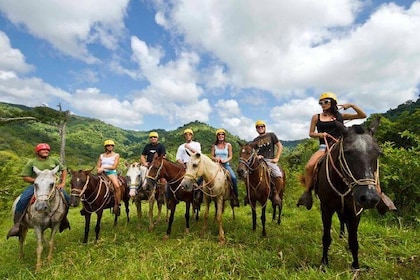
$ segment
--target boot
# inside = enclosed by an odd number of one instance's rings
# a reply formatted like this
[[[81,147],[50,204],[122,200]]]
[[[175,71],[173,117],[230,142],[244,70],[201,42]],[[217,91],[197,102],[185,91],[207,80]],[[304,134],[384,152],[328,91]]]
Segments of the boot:
[[[281,205],[281,199],[279,193],[279,189],[281,188],[282,178],[280,177],[275,177],[273,183],[271,186],[273,194],[272,199],[272,203],[275,205]]]
[[[248,195],[245,195],[244,198],[244,206],[248,205],[249,203]]]
[[[60,233],[64,231],[64,230],[68,228],[69,230],[71,229],[69,221],[67,218],[67,215],[69,210],[69,206],[66,204],[65,214],[63,219],[62,219],[60,224],[59,231]]]
[[[307,210],[310,210],[312,208],[313,202],[312,195],[311,191],[305,191],[301,196],[298,201],[297,204],[297,206],[304,205],[302,206],[306,206]]]
[[[14,224],[13,226],[9,231],[7,235],[7,239],[10,237],[15,236],[19,236],[20,234],[20,230],[21,222],[23,217],[23,213],[19,212],[15,212],[14,219]]]
[[[239,204],[238,196],[237,198],[236,193],[235,195],[233,191],[232,191],[230,199],[231,207],[237,207],[241,206]]]

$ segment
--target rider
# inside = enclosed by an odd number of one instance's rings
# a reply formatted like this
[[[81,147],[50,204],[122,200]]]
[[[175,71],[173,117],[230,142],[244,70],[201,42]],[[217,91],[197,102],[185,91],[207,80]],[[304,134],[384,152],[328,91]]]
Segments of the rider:
[[[271,170],[271,175],[272,181],[271,186],[273,194],[273,205],[280,205],[281,203],[280,193],[283,183],[283,176],[282,172],[277,164],[280,158],[282,151],[283,147],[281,143],[275,133],[271,132],[266,133],[266,126],[265,122],[261,120],[257,120],[255,124],[256,130],[259,135],[252,141],[257,145],[258,153],[258,158],[264,160],[267,164]],[[247,196],[244,200],[247,201]]]
[[[334,121],[344,122],[342,121],[346,120],[361,119],[366,118],[366,114],[362,109],[355,105],[350,103],[347,104],[337,105],[337,98],[335,94],[331,92],[323,92],[319,98],[319,104],[322,109],[322,114],[313,114],[311,121],[309,133],[309,136],[313,138],[319,138],[319,148],[311,157],[305,167],[305,174],[304,178],[305,182],[305,191],[299,199],[296,206],[304,205],[309,210],[311,209],[313,202],[311,191],[313,187],[313,172],[316,165],[319,160],[326,152],[327,145],[329,145],[341,136],[341,132]],[[345,110],[351,108],[357,113],[351,114],[341,114],[339,111],[338,105]],[[325,141],[326,138],[327,144]]]
[[[21,174],[24,181],[31,184],[22,193],[19,200],[16,205],[14,216],[14,226],[9,231],[7,237],[8,238],[12,236],[19,236],[21,222],[23,217],[27,210],[30,201],[34,194],[34,186],[33,184],[37,176],[33,169],[36,166],[40,171],[47,169],[53,170],[58,165],[61,172],[60,181],[56,187],[59,189],[64,196],[66,205],[65,216],[61,222],[60,227],[60,233],[66,229],[70,229],[70,225],[67,216],[70,203],[70,197],[64,189],[66,181],[67,171],[65,167],[58,159],[49,157],[49,154],[51,149],[48,143],[38,143],[35,147],[36,158],[29,160],[25,166]]]
[[[98,174],[102,174],[104,172],[109,179],[112,183],[114,187],[114,206],[113,211],[118,217],[120,214],[120,203],[122,196],[123,192],[119,182],[117,172],[116,170],[119,163],[120,155],[114,152],[115,141],[109,139],[104,141],[104,145],[105,153],[100,154],[97,163],[97,170]]]
[[[192,140],[193,136],[193,130],[189,128],[188,128],[184,130],[183,134],[185,139],[185,143],[182,144],[178,147],[176,155],[176,161],[181,164],[186,168],[187,163],[190,159],[190,155],[187,153],[186,149],[194,153],[201,153],[201,144],[198,142]],[[201,191],[198,191],[194,192],[194,199],[196,203],[200,202],[202,198],[202,193]],[[204,180],[200,176],[197,180],[197,186],[201,185],[202,181]]]
[[[231,197],[231,205],[235,207],[239,207],[238,194],[237,179],[235,174],[232,168],[229,163],[232,158],[232,145],[228,142],[225,141],[225,135],[226,133],[224,129],[216,129],[216,140],[211,149],[211,154],[213,161],[219,163],[226,169],[227,169],[230,174],[231,179],[233,184],[233,194]]]
[[[155,153],[159,156],[164,155],[165,157],[166,153],[166,150],[164,145],[158,141],[159,136],[157,132],[153,131],[149,133],[149,135],[150,143],[146,144],[143,149],[140,160],[142,165],[148,168],[153,160]],[[165,178],[161,178],[160,180],[159,178],[159,185],[164,187],[165,185],[166,187],[166,180]],[[163,196],[158,194],[158,198],[159,202],[162,202]],[[159,193],[159,194],[163,194],[164,193],[164,189],[162,189]]]

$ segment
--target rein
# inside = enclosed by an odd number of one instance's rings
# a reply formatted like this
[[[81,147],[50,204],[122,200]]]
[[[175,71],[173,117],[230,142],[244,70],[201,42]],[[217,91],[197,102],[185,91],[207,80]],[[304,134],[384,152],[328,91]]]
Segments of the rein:
[[[209,192],[205,191],[206,186],[208,190],[211,190],[212,188],[207,186],[213,183],[219,172],[221,171],[223,172],[222,166],[219,163],[218,165],[218,169],[217,171],[211,179],[211,180],[205,182],[202,186],[199,186],[195,189],[201,190],[203,193],[204,194],[210,197],[216,197],[222,194],[223,190],[223,187],[220,192],[221,193],[216,194],[212,194]],[[193,180],[196,181],[197,175],[194,175],[186,173],[184,176]],[[200,160],[200,167],[202,163]]]
[[[350,168],[345,158],[344,154],[343,139],[335,140],[340,142],[334,143],[332,147],[329,146],[325,136],[324,138],[325,142],[327,145],[326,172],[328,182],[330,186],[334,191],[341,198],[342,210],[343,212],[344,208],[344,197],[353,191],[354,187],[358,185],[365,186],[372,185],[376,185],[378,181],[379,171],[379,158],[377,161],[377,167],[376,174],[375,178],[368,178],[356,179],[352,173]],[[344,193],[339,192],[334,186],[331,181],[329,168],[328,167],[330,164],[348,188]],[[339,146],[339,153],[338,158],[339,166],[344,175],[343,175],[335,165],[332,156],[331,151],[333,147],[338,144]],[[364,209],[362,207],[358,212],[356,208],[355,202],[353,199],[354,210],[357,216],[361,214]]]
[[[245,160],[241,157],[239,161],[241,163],[250,171],[246,173],[246,186],[250,188],[250,189],[247,193],[248,197],[248,201],[251,201],[250,192],[252,189],[255,193],[261,184],[263,181],[264,174],[268,174],[268,167],[265,163],[259,171],[259,177],[258,184],[255,186],[252,185],[250,181],[250,174],[255,171],[261,166],[257,161],[257,155],[254,151],[250,157],[246,160]],[[266,185],[268,186],[270,185],[269,176],[266,176]],[[268,198],[262,206],[263,207],[265,207],[268,201]],[[250,205],[255,211],[255,207],[251,204]],[[251,167],[255,165],[255,168]],[[271,188],[269,188],[269,189],[271,193]]]
[[[96,196],[92,199],[94,200],[88,200],[91,199],[95,194],[95,190],[90,197],[86,197],[85,193],[88,187],[88,186],[90,179],[90,175],[88,175],[87,178],[86,182],[80,192],[79,197],[83,198],[82,199],[82,202],[87,204],[88,206],[89,204],[90,209],[93,209],[92,205],[98,200],[102,186],[103,185],[105,185],[106,191],[103,197],[103,201],[99,207],[98,208],[91,211],[87,209],[84,207],[86,212],[91,213],[95,213],[103,209],[103,208],[109,201],[110,195],[110,190],[104,179],[102,177],[98,176],[99,180],[98,184],[99,186],[96,192]]]

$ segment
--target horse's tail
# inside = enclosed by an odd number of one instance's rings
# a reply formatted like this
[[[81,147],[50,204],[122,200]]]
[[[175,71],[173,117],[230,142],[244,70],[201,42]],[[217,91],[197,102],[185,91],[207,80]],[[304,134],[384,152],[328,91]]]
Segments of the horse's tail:
[[[299,183],[303,185],[304,187],[305,185],[305,181],[306,183],[305,176],[301,174],[296,176],[298,176],[298,179]]]

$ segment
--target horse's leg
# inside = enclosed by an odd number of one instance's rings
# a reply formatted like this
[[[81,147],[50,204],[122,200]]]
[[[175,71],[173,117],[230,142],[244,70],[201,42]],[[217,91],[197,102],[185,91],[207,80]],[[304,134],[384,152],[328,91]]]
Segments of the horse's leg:
[[[344,238],[345,234],[345,215],[343,215],[339,210],[337,213],[339,218],[340,224],[340,233],[339,237],[342,238]]]
[[[135,203],[137,211],[138,227],[139,228],[140,228],[141,222],[142,212],[141,205],[141,201],[139,197],[135,198]]]
[[[149,210],[148,214],[149,218],[149,226],[148,231],[150,232],[152,231],[154,227],[153,218],[153,210],[155,202],[155,199],[154,194],[151,194],[151,197],[149,199]]]
[[[163,204],[158,201],[157,202],[158,210],[158,214],[157,221],[155,222],[160,222],[161,218],[162,206]]]
[[[51,233],[49,243],[49,251],[47,259],[49,263],[50,262],[52,261],[53,250],[54,248],[54,238],[59,228],[60,224],[61,223],[59,223],[52,228],[51,229]]]
[[[103,211],[104,210],[99,210],[97,213],[97,222],[95,228],[95,232],[96,236],[95,243],[98,241],[99,237],[100,230],[101,226],[101,222]]]
[[[351,215],[353,216],[346,220],[346,222],[348,233],[348,244],[352,254],[353,259],[352,266],[353,269],[359,269],[358,252],[359,247],[358,242],[358,232],[357,234],[358,227],[360,220],[360,214],[359,216]]]
[[[91,213],[89,213],[86,211],[85,215],[84,213],[85,219],[85,227],[83,243],[87,243],[88,239],[88,236],[90,228]]]
[[[323,238],[322,236],[323,246],[322,265],[327,266],[328,266],[328,253],[329,247],[331,243],[331,232],[330,234],[332,219],[333,211],[329,209],[321,203],[322,218],[323,224]]]
[[[186,209],[185,216],[186,226],[185,233],[188,234],[189,234],[190,224],[189,225],[190,217],[190,207],[191,203],[190,202],[186,202]]]
[[[251,208],[252,212],[252,230],[255,231],[256,229],[256,201],[251,200],[250,203]]]
[[[35,226],[34,229],[37,242],[36,254],[37,254],[36,268],[36,272],[38,272],[40,271],[42,262],[41,261],[41,257],[43,249],[43,230],[39,227],[41,226]]]
[[[129,198],[127,199],[126,197],[124,200],[125,210],[126,208],[127,223],[130,221],[130,217],[129,212],[130,211],[129,208]]]
[[[19,246],[20,248],[19,253],[20,251],[19,257],[22,261],[24,255],[24,251],[23,249],[24,245],[24,241],[25,241],[28,230],[29,229],[25,226],[24,228],[23,226],[20,232],[19,241]]]
[[[267,236],[266,231],[266,204],[266,202],[262,208],[261,218],[262,226],[262,236],[265,237]]]
[[[176,209],[176,205],[175,201],[171,200],[172,201],[169,201],[168,205],[170,209],[170,215],[167,228],[166,234],[163,239],[164,240],[170,239],[169,238],[171,231],[172,224],[174,219],[175,209]]]
[[[277,208],[276,205],[273,204],[272,207],[273,210],[272,217],[273,222],[276,218],[276,212]]]
[[[224,200],[223,196],[218,196],[217,199],[217,221],[219,225],[219,244],[221,244],[221,245],[225,244],[225,239],[223,227],[223,222],[222,218],[224,205]]]
[[[203,198],[205,203],[205,208],[203,216],[203,225],[201,234],[203,238],[207,228],[208,218],[209,214],[209,210],[211,202],[211,198],[206,195],[205,194]]]
[[[279,206],[278,204],[278,213],[277,224],[280,225],[281,223],[281,218],[283,203],[283,199],[281,196],[281,202]]]

